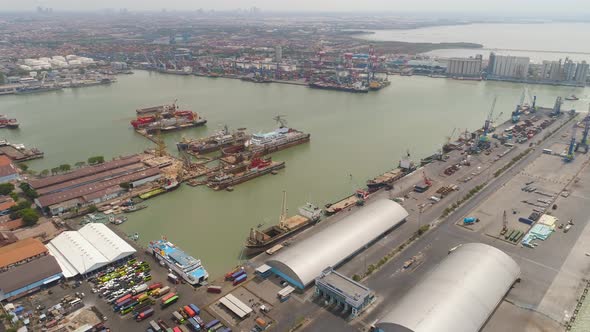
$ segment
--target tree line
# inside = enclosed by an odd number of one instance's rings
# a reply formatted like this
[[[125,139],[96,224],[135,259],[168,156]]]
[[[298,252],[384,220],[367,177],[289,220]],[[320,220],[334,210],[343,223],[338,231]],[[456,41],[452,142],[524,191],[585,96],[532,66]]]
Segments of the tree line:
[[[72,166],[66,163],[50,169],[46,169],[42,170],[39,174],[41,177],[45,177],[49,175],[56,175],[62,173],[66,173],[72,170]],[[87,161],[80,161],[75,163],[74,166],[77,169],[81,168],[88,165],[92,166],[93,165],[103,164],[105,160],[103,156],[94,156],[88,158]]]

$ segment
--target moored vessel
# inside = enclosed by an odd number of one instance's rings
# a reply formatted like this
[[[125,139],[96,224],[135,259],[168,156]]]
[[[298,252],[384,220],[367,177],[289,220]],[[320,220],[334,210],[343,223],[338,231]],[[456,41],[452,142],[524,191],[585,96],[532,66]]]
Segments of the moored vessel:
[[[208,278],[208,273],[202,265],[201,261],[185,253],[185,252],[164,238],[159,240],[150,242],[148,246],[148,251],[162,264],[166,266],[180,276],[187,282],[192,285],[196,285],[204,283]]]
[[[245,248],[245,254],[249,256],[257,254],[270,248],[279,242],[285,240],[300,231],[318,222],[321,218],[322,210],[314,205],[309,203],[299,208],[299,214],[291,217],[287,217],[286,198],[286,192],[283,192],[283,198],[281,214],[277,225],[273,225],[262,230],[251,228],[249,237],[246,239]]]

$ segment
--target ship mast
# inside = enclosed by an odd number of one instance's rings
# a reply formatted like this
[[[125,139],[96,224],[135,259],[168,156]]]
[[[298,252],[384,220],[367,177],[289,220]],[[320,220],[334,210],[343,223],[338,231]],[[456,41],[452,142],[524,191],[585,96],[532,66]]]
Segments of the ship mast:
[[[287,218],[287,210],[286,203],[287,195],[286,191],[283,191],[283,196],[281,213],[279,221],[279,227],[284,228],[285,226],[285,221]]]

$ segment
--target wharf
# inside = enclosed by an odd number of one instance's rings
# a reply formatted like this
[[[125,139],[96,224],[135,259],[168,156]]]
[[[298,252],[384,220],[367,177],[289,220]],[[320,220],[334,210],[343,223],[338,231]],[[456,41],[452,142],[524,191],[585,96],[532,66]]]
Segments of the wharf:
[[[30,160],[43,158],[44,154],[43,152],[35,148],[27,149],[18,149],[11,145],[0,146],[0,153],[5,155],[16,162],[22,162]]]

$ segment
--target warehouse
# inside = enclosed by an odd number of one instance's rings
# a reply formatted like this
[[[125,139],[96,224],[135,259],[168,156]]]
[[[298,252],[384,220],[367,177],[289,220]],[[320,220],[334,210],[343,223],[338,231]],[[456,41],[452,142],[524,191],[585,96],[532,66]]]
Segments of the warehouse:
[[[104,179],[98,182],[91,183],[71,188],[63,191],[59,191],[44,195],[35,199],[36,205],[41,209],[53,215],[64,212],[72,208],[84,206],[101,202],[105,199],[111,199],[116,197],[125,191],[119,185],[123,183],[130,183],[133,187],[157,180],[162,176],[159,167],[151,167],[153,168],[144,169],[120,176],[114,178]]]
[[[519,278],[520,268],[513,259],[498,249],[481,243],[472,243],[462,245],[451,253],[438,265],[426,274],[424,278],[396,303],[395,308],[376,324],[377,329],[384,332],[425,332],[436,331],[475,332],[480,330],[513,285]]]
[[[1,154],[0,159],[0,183],[14,182],[21,179],[17,170],[17,169],[9,158]]]
[[[62,275],[62,271],[55,258],[51,255],[47,255],[18,266],[0,274],[0,301],[7,300],[12,300],[26,295],[43,288],[61,279]]]
[[[29,238],[1,247],[0,250],[0,272],[1,272],[35,259],[47,255],[48,251],[40,240],[33,238]]]
[[[51,255],[55,257],[63,272],[64,277],[69,278],[80,275],[84,276],[111,264],[124,259],[134,254],[135,250],[124,240],[118,236],[104,224],[97,223],[93,223],[85,226],[78,231],[70,231],[64,232],[51,241],[47,246]]]
[[[307,287],[328,267],[336,267],[348,258],[352,256],[371,244],[385,233],[404,222],[409,213],[399,204],[390,200],[384,199],[367,205],[352,214],[299,242],[278,253],[265,263],[271,267],[273,272],[300,289]]]

